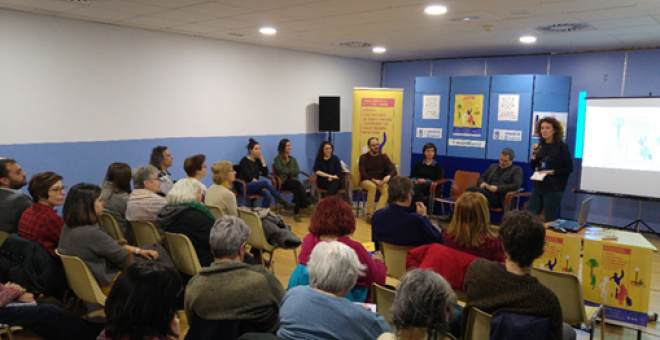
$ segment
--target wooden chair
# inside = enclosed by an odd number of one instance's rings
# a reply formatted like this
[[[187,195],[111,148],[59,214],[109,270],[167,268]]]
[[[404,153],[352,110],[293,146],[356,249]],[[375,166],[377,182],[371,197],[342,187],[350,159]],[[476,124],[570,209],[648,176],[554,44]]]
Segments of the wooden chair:
[[[394,301],[396,291],[387,288],[379,285],[373,282],[371,289],[371,295],[372,301],[376,306],[377,313],[383,316],[392,329],[395,329],[392,320],[391,315],[389,311]]]
[[[105,230],[107,234],[111,236],[114,240],[125,239],[122,231],[114,217],[110,214],[105,212],[99,216],[98,221],[100,226]]]
[[[340,178],[342,184],[336,194],[344,194],[350,206],[352,206],[352,194],[346,194],[351,192],[350,188],[351,178],[351,174],[348,172],[342,172]],[[323,194],[327,194],[329,190],[321,189],[318,185],[318,180],[319,176],[315,174],[313,184],[314,189],[315,193],[315,201],[318,203],[322,198]]]
[[[466,331],[465,335],[462,339],[469,340],[481,340],[489,338],[490,330],[490,322],[492,315],[486,313],[475,307],[471,307],[469,311]]]
[[[84,302],[97,304],[103,306],[105,306],[106,297],[102,291],[97,281],[87,266],[79,257],[61,254],[57,249],[56,254],[61,258],[64,268],[67,281],[69,286],[77,296],[79,300],[83,300]]]
[[[449,204],[452,210],[458,198],[465,192],[468,187],[477,185],[477,181],[480,176],[479,172],[469,172],[458,170],[455,174],[453,179],[444,180],[439,184],[443,184],[448,181],[452,183],[449,197],[435,197],[435,193],[437,189],[437,185],[431,187],[432,199],[430,199],[430,204],[432,205],[436,202],[441,202],[442,214],[445,215],[444,204]]]
[[[441,178],[432,182],[429,188],[429,194],[424,196],[423,199],[428,202],[428,216],[433,216],[433,212],[434,204],[433,198],[436,196],[441,196],[444,188],[444,183],[452,181],[449,179],[442,178],[444,177],[444,167],[441,173]]]
[[[384,262],[388,270],[388,275],[397,279],[399,279],[405,274],[406,270],[406,258],[407,252],[416,247],[410,246],[400,246],[387,243],[383,242],[380,242],[380,248],[382,252],[384,258]]]
[[[167,251],[178,270],[181,272],[191,276],[195,275],[200,271],[201,267],[197,254],[191,242],[188,237],[182,234],[165,232],[164,235],[164,244]]]
[[[141,246],[153,244],[162,244],[162,240],[160,235],[157,229],[152,222],[145,221],[132,221],[131,224],[134,234],[135,243],[138,247]]]
[[[220,207],[214,205],[204,204],[210,211],[216,219],[218,219],[223,216],[224,216],[224,213]]]
[[[24,329],[20,326],[10,326],[6,324],[0,324],[0,339],[4,337],[4,335],[7,335],[8,339],[12,340],[16,339],[15,338],[13,333],[22,331]]]
[[[541,283],[553,291],[559,300],[563,316],[563,321],[571,325],[580,325],[584,324],[590,335],[590,339],[593,339],[594,333],[594,328],[597,319],[600,315],[601,321],[601,340],[604,340],[605,328],[604,330],[605,321],[604,306],[600,305],[596,307],[585,306],[581,284],[577,276],[570,273],[554,272],[536,268],[532,268],[532,275],[538,278]]]
[[[262,265],[274,272],[274,252],[278,248],[269,244],[264,231],[261,220],[255,212],[242,210],[238,210],[238,217],[245,222],[250,229],[250,235],[247,243],[252,248],[259,250],[263,254],[265,252],[270,254],[269,260],[270,264],[268,266],[265,257],[261,256]],[[298,259],[297,250],[293,249],[295,264],[298,265]]]
[[[247,184],[243,179],[238,178],[238,174],[240,169],[240,165],[233,165],[234,170],[237,174],[235,180],[232,184],[232,189],[237,198],[242,197],[243,199],[243,205],[247,207],[247,202],[250,201],[251,202],[250,206],[252,206],[254,201],[262,197],[260,194],[247,194]],[[276,181],[270,176],[264,176],[269,179],[270,179],[274,186],[276,186]]]
[[[275,187],[279,192],[281,194],[293,194],[293,191],[289,190],[282,190],[282,179],[280,175],[278,175],[274,164],[272,164],[272,178],[275,179]],[[308,182],[310,186],[313,186],[313,182],[311,176],[307,173],[303,171],[300,171],[300,174],[306,177]],[[282,207],[280,204],[276,203],[278,214],[281,214]],[[306,193],[310,193],[312,188],[305,188]]]
[[[9,235],[10,234],[5,231],[0,231],[0,245],[2,245],[6,240],[9,236]]]

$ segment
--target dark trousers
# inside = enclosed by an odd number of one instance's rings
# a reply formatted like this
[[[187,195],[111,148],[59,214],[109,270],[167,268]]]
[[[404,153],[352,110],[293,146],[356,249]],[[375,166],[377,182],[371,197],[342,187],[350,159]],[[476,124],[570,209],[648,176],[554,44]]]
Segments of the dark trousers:
[[[537,188],[533,188],[531,192],[528,208],[528,210],[539,217],[543,211],[545,222],[553,221],[557,219],[558,212],[561,205],[564,193],[563,191],[553,191]]]
[[[429,202],[424,202],[424,196],[429,195],[430,188],[430,184],[428,183],[417,183],[419,184],[414,184],[414,188],[413,189],[414,193],[412,203],[413,207],[414,206],[416,202],[422,202],[426,204]]]
[[[294,214],[298,214],[300,208],[307,208],[308,204],[307,194],[305,188],[299,180],[289,178],[283,182],[281,186],[282,190],[288,190],[293,192],[293,199],[292,201],[295,205],[294,210]]]
[[[478,192],[484,195],[488,201],[489,207],[494,208],[503,208],[502,196],[500,194],[491,192],[486,189],[481,188],[472,186],[466,189],[466,191],[473,192]]]
[[[90,323],[79,318],[65,310],[49,303],[39,302],[37,306],[13,307],[4,307],[0,308],[0,323],[7,324],[11,326],[18,325],[31,330],[47,340],[66,340],[70,339],[89,340],[95,340],[103,329],[105,325]]]
[[[341,180],[339,179],[334,179],[331,181],[327,181],[329,180],[325,177],[318,176],[318,187],[321,189],[327,190],[328,191],[327,195],[331,196],[336,195],[339,189],[341,189]]]

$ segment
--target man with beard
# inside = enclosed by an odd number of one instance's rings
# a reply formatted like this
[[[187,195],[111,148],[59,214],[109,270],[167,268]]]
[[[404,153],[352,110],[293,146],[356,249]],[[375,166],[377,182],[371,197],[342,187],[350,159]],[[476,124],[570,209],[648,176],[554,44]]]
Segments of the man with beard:
[[[23,212],[32,205],[32,201],[29,196],[22,193],[19,189],[27,184],[26,174],[15,160],[4,158],[0,160],[0,230],[9,233],[16,233],[18,230],[18,223]]]

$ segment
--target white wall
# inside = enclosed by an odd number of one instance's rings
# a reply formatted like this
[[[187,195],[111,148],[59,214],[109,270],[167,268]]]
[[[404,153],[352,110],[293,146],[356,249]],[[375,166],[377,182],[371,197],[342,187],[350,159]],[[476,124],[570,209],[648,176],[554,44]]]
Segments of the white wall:
[[[239,136],[317,132],[314,118],[310,111],[320,95],[339,95],[342,99],[341,131],[352,131],[352,89],[356,86],[378,87],[380,79],[380,63],[292,51],[71,20],[4,10],[0,10],[0,116],[3,122],[0,144],[12,144],[187,137]]]

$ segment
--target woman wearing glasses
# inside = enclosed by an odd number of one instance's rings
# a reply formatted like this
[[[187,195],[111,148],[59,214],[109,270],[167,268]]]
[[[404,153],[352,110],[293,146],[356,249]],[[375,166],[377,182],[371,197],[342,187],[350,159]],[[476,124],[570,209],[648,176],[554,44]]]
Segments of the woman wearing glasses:
[[[54,208],[63,205],[67,187],[63,186],[62,181],[63,177],[53,172],[42,172],[34,175],[29,182],[28,189],[34,201],[33,205],[24,211],[19,222],[18,229],[18,235],[25,239],[38,242],[49,252],[51,256],[56,257],[55,250],[60,239],[61,230],[64,224],[63,218],[59,216]]]

